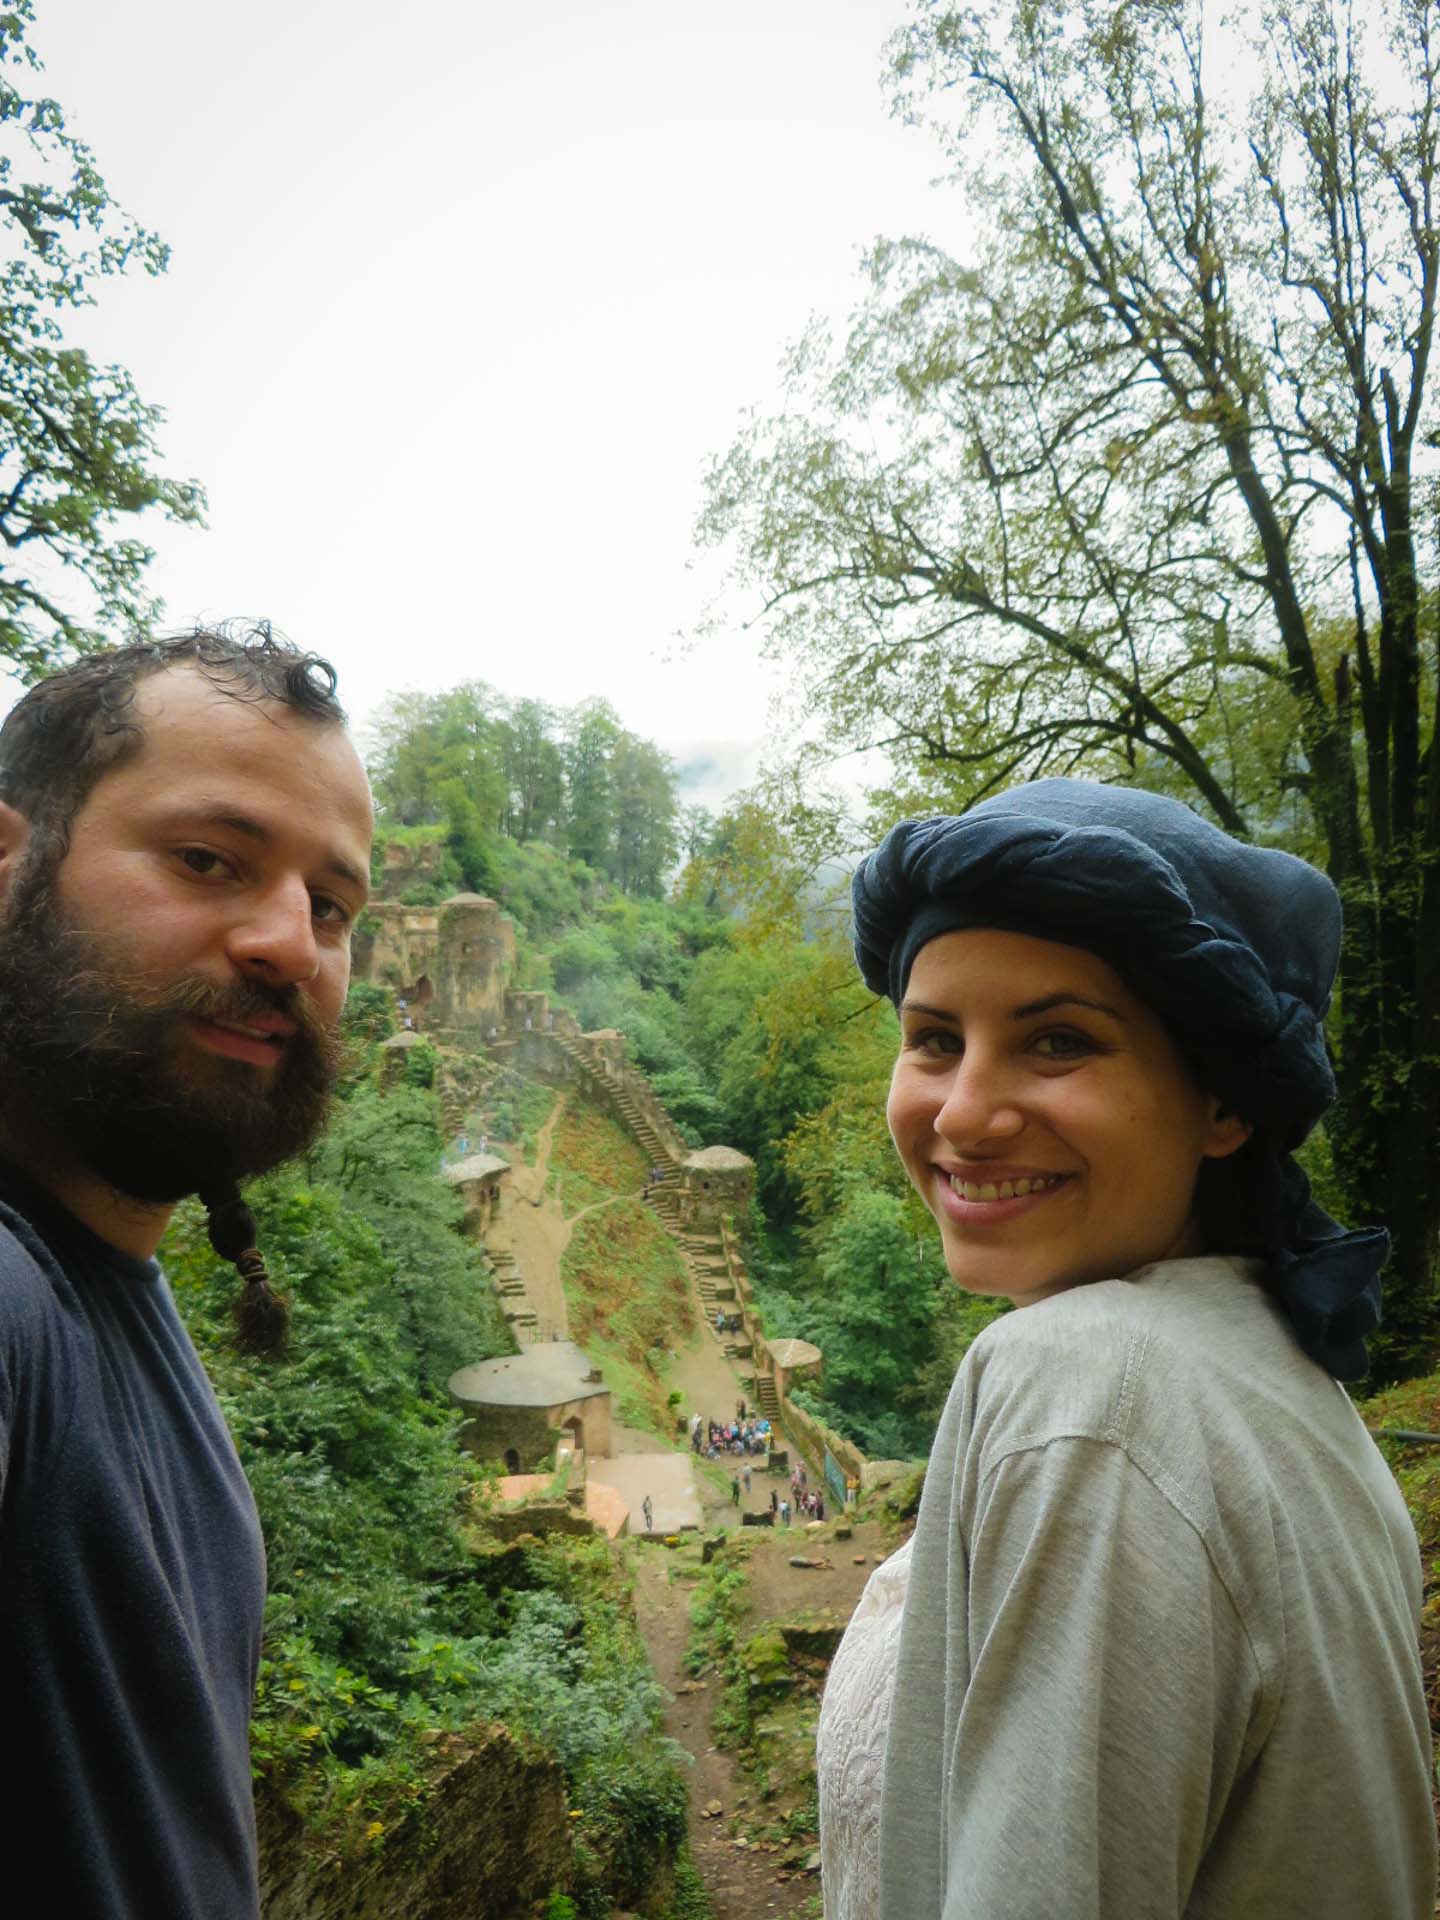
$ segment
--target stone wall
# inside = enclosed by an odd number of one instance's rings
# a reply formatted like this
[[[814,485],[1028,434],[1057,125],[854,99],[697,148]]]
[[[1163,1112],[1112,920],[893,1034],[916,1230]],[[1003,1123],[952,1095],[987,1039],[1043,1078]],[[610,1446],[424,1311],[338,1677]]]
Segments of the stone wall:
[[[376,1850],[357,1832],[343,1854],[317,1846],[313,1834],[275,1792],[262,1782],[256,1796],[263,1920],[474,1920],[527,1920],[553,1888],[573,1884],[573,1847],[563,1775],[558,1762],[519,1745],[504,1727],[491,1724],[444,1737],[436,1743],[425,1806]]]
[[[444,843],[440,838],[411,843],[390,841],[385,844],[382,869],[376,889],[377,899],[396,902],[402,894],[415,888],[435,885],[444,855]]]
[[[354,977],[384,985],[411,1001],[408,1010],[420,1029],[481,1044],[505,1023],[505,996],[516,962],[514,923],[493,900],[462,893],[435,907],[419,908],[384,899],[371,903],[354,949]]]

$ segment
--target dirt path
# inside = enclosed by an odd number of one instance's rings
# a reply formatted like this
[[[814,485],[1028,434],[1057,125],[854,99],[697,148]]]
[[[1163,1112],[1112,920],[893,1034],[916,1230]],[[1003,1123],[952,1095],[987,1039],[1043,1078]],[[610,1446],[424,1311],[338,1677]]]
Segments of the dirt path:
[[[566,1094],[559,1094],[537,1135],[535,1164],[527,1165],[516,1149],[509,1190],[502,1210],[487,1236],[487,1245],[494,1251],[508,1251],[514,1257],[530,1308],[536,1315],[540,1337],[547,1339],[568,1339],[568,1312],[560,1276],[560,1262],[573,1230],[573,1220],[567,1221],[545,1191],[554,1132],[566,1105]]]
[[[786,1808],[763,1804],[731,1754],[715,1746],[711,1723],[724,1686],[718,1673],[691,1680],[684,1666],[691,1595],[699,1571],[691,1557],[682,1558],[657,1546],[638,1543],[632,1550],[636,1574],[636,1614],[655,1674],[671,1697],[664,1730],[694,1757],[689,1794],[690,1839],[696,1865],[710,1895],[715,1920],[769,1920],[769,1916],[811,1920],[820,1913],[818,1872],[806,1868],[815,1855],[813,1840],[772,1840],[769,1830]],[[817,1540],[796,1531],[763,1537],[748,1562],[749,1630],[799,1609],[825,1605],[847,1620],[875,1563],[890,1549],[873,1523],[857,1526],[852,1541]],[[796,1552],[830,1561],[828,1569],[796,1569],[788,1564]]]

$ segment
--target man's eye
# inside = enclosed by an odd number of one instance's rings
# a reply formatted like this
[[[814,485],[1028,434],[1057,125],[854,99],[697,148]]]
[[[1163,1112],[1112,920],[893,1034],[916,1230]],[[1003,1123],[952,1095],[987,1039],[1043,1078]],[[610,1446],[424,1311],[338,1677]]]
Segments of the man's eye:
[[[339,901],[327,896],[312,895],[312,910],[316,919],[327,925],[340,926],[347,924],[350,918],[349,912]]]
[[[181,848],[179,856],[187,867],[193,872],[203,877],[209,877],[225,869],[225,864],[221,857],[212,850],[199,847]]]

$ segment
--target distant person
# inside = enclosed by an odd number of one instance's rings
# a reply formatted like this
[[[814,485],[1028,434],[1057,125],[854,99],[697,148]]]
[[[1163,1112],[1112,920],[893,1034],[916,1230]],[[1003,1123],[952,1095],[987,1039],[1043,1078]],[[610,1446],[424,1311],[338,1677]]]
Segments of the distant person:
[[[1335,1096],[1325,1028],[1342,941],[1342,904],[1329,878],[1285,851],[1235,840],[1179,801],[1127,786],[1048,778],[995,795],[962,816],[903,823],[858,866],[853,883],[856,950],[867,985],[896,1003],[900,1034],[886,1117],[903,1168],[935,1220],[947,1269],[964,1295],[999,1296],[1013,1306],[968,1346],[934,1439],[914,1537],[872,1575],[829,1670],[816,1740],[824,1905],[829,1920],[959,1920],[959,1916],[1100,1916],[1110,1920],[1430,1920],[1437,1894],[1433,1754],[1417,1634],[1423,1588],[1415,1532],[1397,1483],[1340,1383],[1366,1374],[1365,1336],[1378,1324],[1387,1235],[1330,1219],[1292,1156]]]
[[[752,1485],[752,1469],[747,1463],[742,1470],[742,1478],[744,1491],[747,1496],[750,1494]]]
[[[642,1499],[642,1512],[647,1533],[653,1531],[653,1504],[648,1494]]]
[[[791,1515],[790,1503],[786,1500],[781,1500],[779,1509],[780,1515],[780,1522],[782,1526],[789,1526]]]
[[[285,1304],[272,1290],[238,1184],[302,1152],[321,1130],[336,1071],[353,927],[367,899],[372,825],[368,787],[324,662],[268,637],[202,632],[93,652],[29,688],[0,727],[0,1724],[5,1745],[0,1824],[9,1913],[93,1920],[256,1920],[260,1901],[248,1723],[262,1640],[266,1569],[258,1516],[222,1413],[154,1255],[178,1200],[199,1195],[214,1248],[243,1276],[236,1339],[251,1352],[274,1352],[284,1335]]]
[[[731,1474],[731,1493],[732,1503],[738,1507],[740,1502],[741,1490],[739,1476]]]

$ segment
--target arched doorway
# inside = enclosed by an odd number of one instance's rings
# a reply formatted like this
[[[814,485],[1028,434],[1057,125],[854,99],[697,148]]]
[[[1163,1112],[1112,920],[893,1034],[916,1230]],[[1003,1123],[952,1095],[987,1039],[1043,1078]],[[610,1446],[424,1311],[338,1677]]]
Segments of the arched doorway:
[[[516,1449],[510,1447],[504,1455],[504,1464],[507,1475],[514,1476],[518,1475],[521,1470],[520,1456]]]

